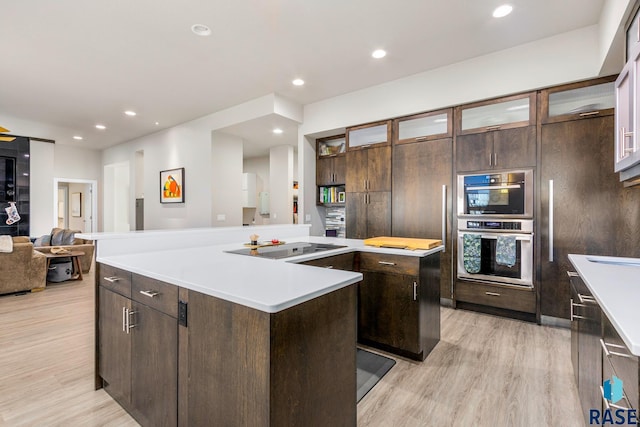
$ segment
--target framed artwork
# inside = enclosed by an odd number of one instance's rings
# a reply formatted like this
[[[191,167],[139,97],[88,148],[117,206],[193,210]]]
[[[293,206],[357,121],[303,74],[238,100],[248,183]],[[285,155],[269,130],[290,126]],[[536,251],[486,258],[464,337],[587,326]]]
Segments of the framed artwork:
[[[71,216],[74,217],[81,217],[82,215],[82,193],[78,192],[71,194]]]
[[[177,168],[160,172],[160,203],[184,203],[184,168]]]

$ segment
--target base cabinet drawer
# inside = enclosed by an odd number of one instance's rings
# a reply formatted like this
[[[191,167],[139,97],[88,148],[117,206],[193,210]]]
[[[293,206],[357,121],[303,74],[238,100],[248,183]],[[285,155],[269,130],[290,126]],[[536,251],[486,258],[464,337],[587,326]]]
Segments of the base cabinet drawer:
[[[126,297],[131,297],[131,291],[132,273],[112,266],[100,263],[97,263],[96,274],[96,280],[99,284],[99,285],[118,293]]]
[[[419,276],[420,261],[419,257],[373,253],[361,252],[360,255],[360,271],[366,271],[383,272],[395,274],[401,274],[415,276]]]
[[[354,265],[354,253],[349,253],[326,257],[316,259],[307,261],[302,263],[302,264],[321,267],[336,269],[340,270],[353,271]]]
[[[526,288],[521,289],[503,286],[496,286],[487,284],[461,281],[456,284],[455,296],[456,300],[476,304],[530,313],[536,313],[536,298],[535,293],[532,289]]]

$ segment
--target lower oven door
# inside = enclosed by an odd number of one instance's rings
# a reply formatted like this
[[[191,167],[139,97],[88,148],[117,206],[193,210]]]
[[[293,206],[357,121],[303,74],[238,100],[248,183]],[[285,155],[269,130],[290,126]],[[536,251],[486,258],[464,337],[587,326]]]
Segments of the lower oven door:
[[[457,277],[463,279],[531,287],[533,286],[533,234],[521,234],[484,232],[458,231],[458,260]],[[504,263],[504,257],[497,256],[498,240],[499,235],[515,237],[515,248],[510,249],[514,252],[506,258],[512,258],[513,266],[510,262]],[[467,258],[467,269],[465,265],[465,235],[468,235],[466,252]],[[470,248],[470,242],[479,244],[479,248]]]

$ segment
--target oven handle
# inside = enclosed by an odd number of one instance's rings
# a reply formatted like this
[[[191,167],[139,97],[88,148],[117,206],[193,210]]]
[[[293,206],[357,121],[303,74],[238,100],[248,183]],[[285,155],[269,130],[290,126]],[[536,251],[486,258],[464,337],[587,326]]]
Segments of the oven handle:
[[[511,185],[506,185],[484,186],[470,186],[466,187],[466,190],[489,190],[510,189],[520,189],[521,185],[517,184],[513,184]]]
[[[531,241],[534,235],[530,234],[525,235],[517,234],[519,235],[515,235],[517,241]],[[481,239],[486,239],[497,240],[498,236],[492,235],[480,234]],[[462,232],[459,237],[462,239],[463,238],[463,234],[470,234],[477,235],[480,233],[472,233]],[[513,234],[502,234],[501,232],[501,235],[509,236],[513,236]]]

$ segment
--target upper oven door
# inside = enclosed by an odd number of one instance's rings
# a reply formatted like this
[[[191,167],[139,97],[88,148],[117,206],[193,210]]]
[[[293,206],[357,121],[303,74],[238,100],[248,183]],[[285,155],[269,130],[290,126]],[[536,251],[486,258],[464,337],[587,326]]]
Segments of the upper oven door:
[[[520,170],[500,173],[468,175],[458,175],[458,216],[474,216],[489,215],[499,217],[510,217],[531,218],[533,214],[533,170]]]

